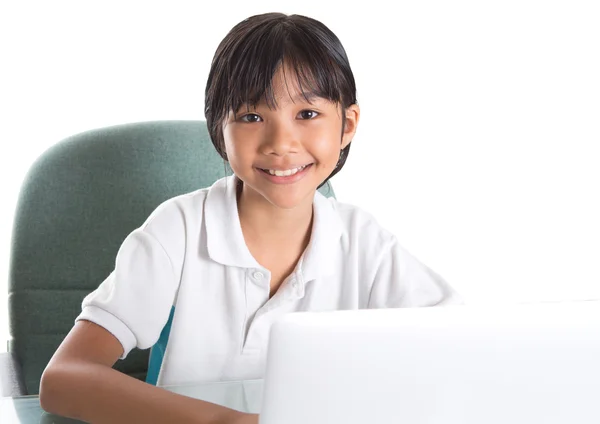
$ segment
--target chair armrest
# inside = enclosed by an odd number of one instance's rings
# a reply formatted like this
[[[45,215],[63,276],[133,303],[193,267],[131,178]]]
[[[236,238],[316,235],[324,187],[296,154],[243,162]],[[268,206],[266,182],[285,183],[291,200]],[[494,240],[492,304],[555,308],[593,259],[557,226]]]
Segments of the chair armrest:
[[[14,356],[10,351],[6,353],[0,353],[0,397],[10,397],[27,395],[20,365]]]

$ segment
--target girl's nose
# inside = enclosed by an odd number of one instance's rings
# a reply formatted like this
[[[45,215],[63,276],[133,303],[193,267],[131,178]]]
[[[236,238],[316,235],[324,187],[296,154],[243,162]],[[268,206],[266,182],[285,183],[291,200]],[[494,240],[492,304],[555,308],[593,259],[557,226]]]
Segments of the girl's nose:
[[[268,130],[265,134],[265,140],[264,138],[262,153],[279,156],[283,156],[287,154],[297,152],[298,148],[297,149],[298,144],[297,135],[293,130],[293,128],[289,124],[272,122]]]

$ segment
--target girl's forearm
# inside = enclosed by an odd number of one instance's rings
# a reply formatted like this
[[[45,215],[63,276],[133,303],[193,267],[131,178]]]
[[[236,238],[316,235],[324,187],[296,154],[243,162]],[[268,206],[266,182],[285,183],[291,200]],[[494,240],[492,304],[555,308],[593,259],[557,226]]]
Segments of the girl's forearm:
[[[157,423],[189,423],[210,424],[242,422],[254,422],[256,418],[225,407],[170,392],[135,379],[104,365],[84,362],[79,363],[60,363],[48,368],[44,373],[40,388],[40,401],[42,408],[48,412],[93,423],[130,423],[134,422]]]

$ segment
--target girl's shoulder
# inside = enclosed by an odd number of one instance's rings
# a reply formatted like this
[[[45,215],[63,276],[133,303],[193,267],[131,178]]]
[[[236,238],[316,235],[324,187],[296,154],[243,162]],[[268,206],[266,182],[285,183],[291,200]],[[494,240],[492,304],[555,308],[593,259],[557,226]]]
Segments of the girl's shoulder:
[[[396,241],[395,235],[381,225],[376,217],[370,212],[363,208],[356,205],[339,201],[333,198],[324,199],[329,205],[334,213],[333,216],[338,221],[341,226],[343,236],[362,242],[369,241],[376,243],[387,243]]]
[[[141,228],[152,232],[163,229],[167,230],[171,229],[178,223],[189,225],[196,221],[200,222],[202,218],[203,207],[209,188],[204,188],[170,198],[160,203],[148,217]]]
[[[173,197],[162,202],[149,216],[141,228],[146,231],[161,234],[167,233],[174,234],[188,234],[197,230],[203,222],[208,214],[212,216],[218,215],[222,212],[231,208],[231,204],[235,202],[235,186],[233,177],[225,177],[216,181],[213,185]]]

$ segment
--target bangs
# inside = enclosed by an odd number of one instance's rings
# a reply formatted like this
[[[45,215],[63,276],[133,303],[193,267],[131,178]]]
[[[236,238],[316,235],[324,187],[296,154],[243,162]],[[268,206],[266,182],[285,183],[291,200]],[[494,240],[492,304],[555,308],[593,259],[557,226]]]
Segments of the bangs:
[[[320,22],[297,15],[290,16],[273,14],[267,14],[262,17],[255,16],[251,26],[250,19],[243,21],[234,28],[219,47],[214,57],[207,87],[205,115],[211,123],[217,124],[223,121],[230,111],[237,112],[243,107],[254,107],[264,98],[269,108],[277,108],[277,101],[274,94],[273,77],[280,68],[284,71],[286,85],[295,84],[308,103],[315,95],[346,107],[356,102],[354,79],[344,49],[335,35]],[[264,18],[263,22],[255,22],[260,18]]]
[[[242,61],[244,66],[232,73],[228,99],[225,105],[225,114],[231,110],[236,111],[243,107],[254,107],[260,102],[264,100],[269,108],[274,109],[278,107],[277,100],[275,96],[274,79],[275,74],[281,69],[285,86],[289,94],[294,84],[306,101],[310,103],[315,96],[325,99],[337,104],[343,103],[343,96],[339,86],[338,77],[339,69],[335,69],[330,62],[321,57],[315,56],[309,57],[302,55],[297,46],[288,44],[279,47],[280,55],[273,54],[270,61],[261,61],[255,58],[260,57],[261,52],[257,53],[254,60]]]

